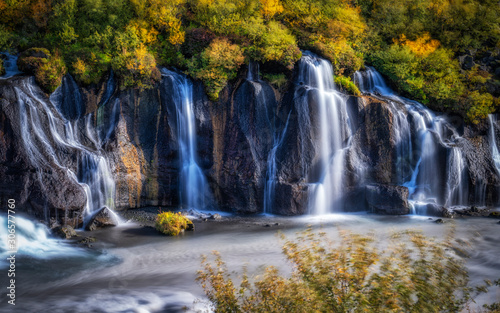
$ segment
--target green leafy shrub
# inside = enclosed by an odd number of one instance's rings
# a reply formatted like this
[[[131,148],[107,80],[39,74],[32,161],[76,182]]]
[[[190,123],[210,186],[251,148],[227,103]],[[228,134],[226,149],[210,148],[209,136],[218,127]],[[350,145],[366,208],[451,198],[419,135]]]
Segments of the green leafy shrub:
[[[363,64],[363,55],[355,51],[347,41],[319,40],[314,43],[313,50],[317,53],[325,57],[331,61],[333,68],[335,73],[339,75],[349,75],[360,69]]]
[[[72,64],[72,73],[77,81],[87,85],[94,83],[98,83],[104,74],[109,68],[110,60],[109,56],[102,54],[96,55],[92,52],[89,52],[81,57],[77,57],[76,60]]]
[[[239,64],[230,69],[211,65],[211,60],[228,58],[208,55],[215,37],[223,38],[240,49],[234,49],[236,59],[240,59],[240,52],[248,59],[260,62],[266,67],[275,67],[272,73],[283,72],[288,76],[301,54],[300,49],[312,50],[331,61],[336,75],[349,76],[366,62],[371,63],[388,78],[398,91],[409,97],[427,104],[434,110],[457,112],[466,118],[471,99],[467,98],[474,90],[484,95],[487,91],[497,98],[498,78],[493,76],[497,61],[482,61],[496,56],[500,41],[500,9],[496,0],[445,1],[441,0],[327,0],[219,0],[142,0],[121,1],[83,0],[40,0],[12,1],[0,0],[0,51],[21,51],[34,46],[47,47],[60,52],[71,73],[82,84],[97,83],[111,66],[119,76],[122,87],[150,88],[160,76],[155,65],[174,66],[203,81],[211,99],[216,99],[219,92],[237,71]],[[481,69],[466,71],[458,68],[457,57],[467,53],[473,56]],[[26,66],[39,68],[47,57],[37,57],[26,61]]]
[[[10,48],[11,48],[12,45],[14,40],[14,34],[5,27],[4,25],[0,24],[0,51],[4,51]]]
[[[413,98],[422,102],[426,102],[426,96],[422,91],[422,87],[424,83],[423,79],[414,76],[417,71],[418,61],[416,55],[414,55],[408,47],[398,45],[394,44],[384,50],[377,51],[370,56],[373,63],[378,70],[383,74],[388,77],[390,81],[394,82],[398,90],[404,94],[412,96]]]
[[[467,98],[467,102],[469,107],[467,111],[467,117],[468,121],[472,123],[477,124],[483,119],[487,118],[487,116],[495,111],[494,103],[494,99],[492,95],[488,93],[481,93],[478,91],[473,91]]]
[[[5,74],[5,70],[3,65],[3,61],[4,62],[2,58],[0,56],[0,76]]]
[[[203,28],[195,28],[187,31],[186,33],[185,40],[181,48],[182,52],[185,56],[189,58],[199,54],[210,45],[211,42],[215,39],[215,35],[210,31]]]
[[[295,38],[288,29],[278,22],[271,21],[265,25],[261,19],[252,19],[251,21],[242,25],[243,30],[242,33],[251,39],[253,44],[247,48],[247,53],[253,60],[265,62],[275,61],[281,64],[289,70],[293,69],[295,63],[299,60],[302,55]]]
[[[177,236],[181,232],[190,228],[192,228],[193,224],[191,220],[182,215],[180,212],[176,213],[170,212],[162,212],[157,215],[155,223],[155,228],[159,231],[166,235],[171,236]]]
[[[140,44],[138,48],[132,51],[124,50],[122,54],[116,57],[112,61],[112,65],[120,79],[120,87],[123,89],[130,87],[137,88],[141,90],[152,88],[161,78],[161,74],[156,66],[156,62],[154,57],[143,44]]]
[[[36,79],[43,89],[50,93],[54,92],[58,86],[62,83],[62,78],[67,72],[65,64],[62,58],[56,55],[44,61],[35,74]]]
[[[36,80],[45,92],[52,93],[61,84],[62,78],[66,73],[66,67],[62,57],[57,54],[52,56],[46,48],[32,48],[22,52],[18,59],[18,66],[21,71],[28,73],[34,74]]]
[[[188,63],[188,73],[192,76],[203,81],[208,95],[211,100],[217,100],[219,96],[219,92],[225,87],[228,81],[236,78],[237,72],[239,68],[244,62],[244,58],[242,50],[238,45],[232,44],[225,38],[217,38],[202,52],[199,58],[193,57]]]
[[[359,89],[354,82],[352,82],[350,77],[340,76],[342,75],[336,75],[334,79],[335,84],[340,87],[341,90],[348,93],[353,95],[360,96],[361,94],[360,90]]]
[[[463,94],[465,89],[460,76],[458,62],[452,58],[451,51],[439,48],[427,54],[417,55],[409,46],[403,45],[393,44],[385,50],[381,50],[376,52],[371,55],[371,59],[375,66],[394,83],[398,90],[404,94],[416,100],[429,105],[432,109],[440,111],[453,108]]]
[[[44,48],[30,48],[20,54],[18,60],[18,68],[22,71],[33,75],[43,62],[42,59],[47,59],[51,57],[49,50]]]
[[[193,0],[191,3],[191,8],[194,14],[194,20],[202,26],[210,30],[218,35],[228,35],[233,33],[238,30],[243,23],[245,23],[248,18],[258,11],[257,1],[222,0],[216,1]]]
[[[286,76],[285,74],[281,73],[273,74],[269,73],[265,73],[264,75],[263,73],[263,78],[267,81],[274,87],[278,90],[281,91],[287,86],[289,81]]]
[[[457,254],[461,249],[452,242],[453,232],[449,233],[444,240],[439,242],[424,236],[421,232],[409,230],[396,233],[392,235],[385,251],[381,251],[377,246],[373,234],[362,235],[340,230],[340,242],[333,242],[323,233],[314,233],[310,229],[300,234],[297,240],[287,240],[283,247],[283,253],[292,264],[292,274],[285,276],[280,275],[275,267],[267,267],[262,275],[258,276],[252,282],[245,272],[242,276],[240,286],[236,286],[219,254],[215,253],[215,265],[204,256],[202,260],[203,269],[199,271],[197,277],[216,312],[460,312],[472,299],[472,289],[468,287],[468,277],[464,261]]]

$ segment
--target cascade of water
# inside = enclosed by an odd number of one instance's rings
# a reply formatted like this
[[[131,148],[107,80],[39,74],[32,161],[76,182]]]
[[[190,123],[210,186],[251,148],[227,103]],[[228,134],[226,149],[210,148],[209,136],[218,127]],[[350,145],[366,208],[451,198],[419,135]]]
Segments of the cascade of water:
[[[491,114],[487,117],[489,118],[490,126],[490,143],[492,151],[492,156],[496,170],[500,175],[500,153],[497,144],[495,133],[495,125],[497,121],[497,116],[493,114]],[[498,191],[500,192],[500,187]]]
[[[500,153],[497,144],[495,136],[495,131],[494,124],[495,126],[497,120],[495,115],[491,114],[488,117],[490,124],[490,143],[492,150],[492,155],[496,169],[500,175]]]
[[[5,70],[5,74],[2,76],[0,76],[0,79],[4,79],[9,78],[15,75],[22,73],[18,68],[17,63],[17,59],[18,59],[17,55],[13,55],[4,52],[3,55],[5,55],[5,58],[3,62],[3,66]]]
[[[196,133],[195,118],[193,106],[193,90],[191,81],[185,76],[166,69],[162,69],[162,75],[171,79],[174,87],[174,100],[176,108],[177,129],[181,167],[180,179],[181,205],[187,209],[203,209],[210,205],[210,194],[207,182],[202,170],[197,162],[197,154]]]
[[[84,220],[84,227],[94,213],[104,206],[113,209],[114,203],[115,185],[107,162],[100,151],[92,151],[81,142],[78,133],[78,121],[72,123],[64,118],[57,108],[63,107],[54,103],[54,99],[63,99],[55,93],[61,92],[59,88],[51,97],[49,104],[38,96],[31,83],[24,80],[22,88],[15,88],[19,102],[21,132],[24,147],[30,161],[36,168],[51,167],[56,167],[61,169],[76,182],[82,186],[87,196],[87,201],[83,216]],[[63,156],[70,150],[76,150],[78,157],[78,163],[76,173],[71,170],[71,162]],[[97,141],[90,126],[90,119],[85,119],[86,137],[98,148]],[[120,219],[115,215],[116,223]],[[43,126],[48,124],[48,128]],[[60,122],[64,123],[63,127]]]
[[[250,61],[248,67],[247,76],[247,80],[250,81],[258,81],[260,80],[259,73],[259,63],[252,61]]]
[[[108,80],[106,84],[106,90],[100,103],[99,106],[103,106],[106,105],[115,91],[116,85],[114,74],[113,70],[110,70],[110,72]]]
[[[317,101],[317,117],[311,117],[317,119],[319,134],[317,169],[319,176],[310,186],[309,209],[312,214],[326,214],[341,206],[342,187],[346,149],[344,145],[344,140],[350,137],[350,131],[349,120],[346,108],[346,100],[335,90],[332,67],[330,63],[311,54],[306,52],[301,59],[299,67],[299,82],[305,85],[298,88],[306,87],[307,93],[315,92]]]
[[[105,112],[107,111],[108,103],[110,103],[111,98],[116,88],[116,83],[114,77],[114,73],[111,69],[108,80],[106,84],[106,90],[104,95],[98,107],[97,112],[97,117],[96,121],[98,132],[99,145],[101,145],[109,140],[115,128],[118,119],[117,117],[120,100],[118,98],[114,100],[114,102],[111,114],[108,125],[106,127],[105,120]]]
[[[56,256],[60,256],[66,258],[69,256],[78,256],[83,255],[85,251],[75,247],[66,244],[60,240],[51,239],[49,229],[44,225],[25,218],[21,216],[16,216],[15,222],[16,228],[16,240],[17,254],[20,256],[27,256],[31,259],[48,259]],[[9,265],[5,260],[12,252],[7,240],[2,240],[0,243],[0,267],[3,268]],[[9,232],[6,217],[2,215],[0,218],[0,234],[2,238],[8,238]]]
[[[273,213],[273,207],[274,195],[276,184],[277,167],[276,156],[277,151],[283,142],[283,140],[287,131],[291,112],[290,112],[287,119],[285,126],[281,134],[277,136],[275,133],[273,147],[270,152],[268,157],[267,164],[266,182],[264,194],[264,208],[263,212],[269,214]]]
[[[397,121],[394,128],[395,136],[402,145],[398,145],[398,161],[406,159],[412,168],[412,174],[406,180],[404,175],[399,177],[399,183],[409,188],[410,198],[414,201],[428,203],[435,203],[449,206],[467,204],[468,184],[466,168],[466,162],[461,150],[456,145],[460,138],[456,130],[444,119],[436,116],[428,109],[419,103],[396,95],[385,83],[381,75],[373,67],[368,67],[364,73],[357,72],[354,78],[362,92],[381,96],[389,102],[393,101],[404,105],[407,112],[405,117],[401,111],[393,110]],[[440,148],[449,151],[446,161],[446,171],[441,171]],[[441,186],[442,182],[446,183],[446,191]],[[411,133],[416,133],[413,143]],[[445,128],[451,135],[445,135]]]

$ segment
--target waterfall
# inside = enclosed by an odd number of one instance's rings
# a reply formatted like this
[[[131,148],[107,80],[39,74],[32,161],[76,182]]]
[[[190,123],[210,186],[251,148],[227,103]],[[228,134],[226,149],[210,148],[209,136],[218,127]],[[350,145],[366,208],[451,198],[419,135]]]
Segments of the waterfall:
[[[325,60],[319,58],[305,51],[299,65],[299,85],[296,92],[305,87],[306,92],[303,96],[304,106],[315,105],[314,112],[316,116],[310,116],[309,123],[313,129],[309,130],[317,133],[318,140],[316,144],[317,154],[313,166],[314,177],[310,177],[309,211],[313,214],[325,214],[340,210],[342,206],[340,202],[343,190],[342,186],[345,163],[346,146],[344,143],[350,136],[349,120],[346,108],[346,101],[335,88],[333,78],[333,72],[331,64]],[[314,93],[315,104],[310,103],[309,93]]]
[[[112,102],[111,98],[116,89],[116,84],[114,76],[114,73],[111,69],[106,86],[106,90],[99,104],[97,111],[97,116],[96,120],[97,128],[99,135],[99,145],[101,146],[109,140],[115,128],[119,118],[118,117],[120,105],[120,99],[116,98],[114,99],[111,114],[108,125],[106,125],[105,120],[105,116],[107,109],[108,105]]]
[[[495,135],[495,129],[494,125],[496,124],[497,120],[495,115],[491,114],[488,117],[490,125],[490,137],[492,153],[493,160],[496,168],[499,174],[500,174],[500,153],[498,149],[496,140]]]
[[[42,183],[41,172],[44,168],[57,168],[67,175],[83,188],[87,197],[86,206],[83,212],[83,226],[87,224],[92,216],[105,206],[112,210],[114,206],[115,186],[108,163],[102,150],[99,150],[98,141],[95,137],[95,132],[90,125],[90,117],[84,118],[86,135],[80,135],[78,120],[72,121],[66,119],[59,109],[72,104],[78,107],[79,103],[66,104],[59,102],[66,97],[62,94],[62,87],[58,88],[51,96],[49,101],[43,100],[33,87],[33,77],[22,82],[21,88],[15,87],[18,100],[21,132],[21,136],[26,153],[32,165],[38,170],[39,182]],[[94,145],[93,149],[87,147],[81,139],[84,137]],[[70,155],[77,155],[76,170]],[[115,222],[119,223],[119,218],[115,215]]]
[[[285,126],[281,134],[277,136],[275,133],[273,147],[270,152],[268,157],[267,164],[266,182],[265,186],[264,195],[264,208],[263,212],[267,214],[273,213],[273,204],[275,197],[275,193],[277,170],[276,154],[279,148],[282,144],[284,138],[287,131],[291,113],[289,113]]]
[[[78,257],[86,255],[86,251],[60,240],[50,238],[50,230],[43,224],[33,221],[22,216],[16,216],[15,220],[17,257],[28,257],[27,261],[31,262],[35,259],[50,259],[56,257],[67,259],[69,257]],[[0,218],[0,235],[4,240],[0,241],[0,268],[6,268],[10,265],[6,260],[12,253],[11,247],[8,244],[7,238],[10,233],[7,227],[7,217],[2,215]]]
[[[408,113],[404,113],[396,108],[392,111],[396,119],[394,130],[398,142],[397,159],[402,164],[409,164],[411,168],[409,176],[405,175],[405,169],[401,168],[403,174],[398,176],[398,183],[409,188],[410,198],[414,204],[431,203],[449,206],[468,204],[468,193],[467,164],[461,149],[457,146],[461,139],[456,129],[443,118],[439,117],[420,103],[396,95],[385,83],[381,75],[373,67],[367,67],[365,72],[355,72],[354,80],[362,92],[380,97],[392,104],[397,103],[403,104]],[[444,166],[440,158],[443,154],[446,150],[446,158]],[[412,137],[412,133],[417,135]]]
[[[251,82],[252,81],[258,81],[260,80],[259,69],[259,64],[258,62],[250,61],[248,66],[247,75],[247,80]]]
[[[204,209],[210,205],[211,196],[207,182],[202,170],[197,162],[197,153],[196,132],[195,117],[193,105],[193,87],[191,81],[185,76],[166,69],[162,69],[162,75],[172,80],[174,93],[173,96],[176,109],[177,133],[179,148],[179,154],[181,167],[180,178],[180,192],[181,206],[186,209]]]
[[[2,76],[0,76],[0,79],[6,79],[16,75],[22,73],[18,68],[17,63],[18,56],[9,54],[9,53],[4,52],[2,53],[5,57],[3,64],[5,70],[5,74]]]

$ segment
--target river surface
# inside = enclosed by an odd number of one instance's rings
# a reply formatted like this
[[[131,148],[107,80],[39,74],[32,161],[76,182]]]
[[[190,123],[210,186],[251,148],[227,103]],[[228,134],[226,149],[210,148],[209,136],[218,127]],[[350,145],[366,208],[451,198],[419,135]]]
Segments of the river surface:
[[[0,312],[186,312],[192,312],[206,308],[203,290],[195,281],[196,271],[200,269],[200,256],[217,249],[230,269],[241,273],[244,265],[248,266],[249,273],[257,274],[264,265],[275,265],[284,273],[290,273],[290,266],[281,253],[282,243],[277,235],[279,229],[289,238],[310,225],[320,227],[332,237],[338,237],[338,228],[360,233],[374,231],[378,244],[386,242],[389,232],[410,228],[422,230],[426,235],[442,238],[449,224],[455,224],[457,229],[456,239],[468,242],[471,256],[467,263],[472,284],[480,284],[483,279],[500,279],[500,225],[496,219],[476,218],[445,220],[444,224],[435,223],[436,218],[417,216],[404,216],[392,217],[357,214],[289,218],[269,216],[245,217],[226,216],[220,221],[195,222],[196,230],[177,237],[160,236],[155,230],[146,228],[134,223],[127,223],[121,226],[92,232],[78,232],[82,236],[95,236],[99,240],[90,248],[80,248],[57,241],[59,247],[67,250],[51,253],[55,248],[50,245],[20,249],[16,258],[16,307],[7,305],[3,295]],[[500,301],[500,292],[498,288],[476,299],[478,303]],[[7,283],[2,274],[2,286]],[[4,263],[1,270],[6,272]]]

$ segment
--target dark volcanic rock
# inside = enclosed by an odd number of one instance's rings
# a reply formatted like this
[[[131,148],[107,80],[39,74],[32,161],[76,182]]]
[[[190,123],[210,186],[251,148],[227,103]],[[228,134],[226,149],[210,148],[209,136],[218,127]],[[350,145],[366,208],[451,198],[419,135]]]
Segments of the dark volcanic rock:
[[[83,88],[68,75],[63,80],[63,84],[49,99],[35,84],[33,78],[22,76],[0,81],[0,194],[3,199],[16,194],[16,203],[25,211],[42,218],[45,210],[53,217],[75,227],[81,224],[86,194],[70,172],[80,179],[82,150],[77,147],[59,142],[53,130],[63,134],[71,122],[75,138],[91,152],[107,159],[116,185],[115,200],[117,210],[149,206],[176,207],[180,206],[179,177],[179,133],[175,103],[176,85],[167,75],[153,88],[141,91],[135,89],[117,90],[112,74],[107,82]],[[193,99],[196,128],[198,163],[206,177],[213,197],[206,202],[214,208],[243,213],[254,213],[262,211],[269,155],[277,141],[283,134],[282,140],[276,150],[276,168],[273,213],[286,215],[307,214],[309,199],[309,186],[321,178],[318,92],[296,80],[284,94],[279,94],[267,83],[258,79],[255,71],[253,81],[239,77],[223,90],[217,103],[208,101],[201,82],[193,82]],[[405,157],[397,157],[409,147],[396,134],[402,120],[413,122],[404,104],[377,96],[347,97],[347,109],[350,127],[341,130],[341,139],[347,148],[346,156],[343,205],[345,211],[371,210],[384,214],[409,214],[408,189],[399,186],[407,181],[424,147],[419,141],[418,132],[411,129],[412,146]],[[488,123],[478,126],[464,126],[460,119],[458,134],[443,128],[445,144],[433,137],[439,156],[434,163],[448,164],[453,151],[458,147],[466,161],[463,167],[469,190],[464,197],[468,204],[493,205],[500,203],[500,178],[492,159]],[[446,202],[448,168],[438,167],[430,189],[443,191],[436,197],[436,204],[427,205],[425,214],[448,216],[442,205]],[[462,65],[471,59],[472,55],[463,56]],[[494,131],[500,138],[500,131],[497,124]],[[349,147],[347,139],[350,132],[352,136]],[[437,136],[433,129],[429,136]]]
[[[366,200],[366,188],[363,186],[359,187],[350,187],[345,190],[343,202],[344,202],[344,207],[343,212],[353,212],[364,211],[368,209],[368,204]]]
[[[361,167],[367,169],[366,177],[371,181],[384,184],[394,184],[398,183],[398,176],[406,176],[410,169],[404,164],[399,164],[400,160],[397,159],[398,144],[396,133],[396,111],[406,112],[406,110],[403,105],[396,102],[389,103],[371,96],[363,96],[362,100],[364,104],[364,123],[362,123],[353,138],[353,146],[348,156],[347,166],[349,170],[355,173],[357,169]]]
[[[370,210],[375,213],[380,214],[395,215],[410,214],[410,209],[408,201],[408,188],[400,186],[376,185],[368,185],[366,188],[366,199]]]
[[[302,184],[300,183],[296,184],[278,183],[275,190],[275,196],[273,210],[273,214],[288,215],[298,215],[307,213],[308,193],[308,188],[307,184]]]
[[[472,128],[468,127],[465,132],[465,138],[459,141],[459,146],[466,159],[470,186],[469,191],[468,203],[482,205],[497,205],[500,201],[500,179],[499,174],[495,167],[491,154],[491,146],[489,140],[485,135],[474,134]]]
[[[469,70],[473,68],[475,64],[474,61],[474,59],[472,55],[465,55],[459,57],[459,61],[463,70]]]
[[[116,217],[107,207],[103,207],[95,214],[91,217],[85,228],[86,230],[93,231],[99,228],[114,226],[118,224]]]
[[[207,176],[216,202],[221,209],[245,213],[254,213],[262,210],[263,204],[267,157],[273,145],[274,126],[276,122],[276,101],[273,89],[265,82],[258,80],[254,81],[242,80],[236,84],[236,89],[228,88],[222,91],[218,103],[208,105],[210,113],[213,136],[213,164]]]
[[[55,164],[53,155],[57,153],[69,168],[75,169],[79,150],[71,147],[56,144],[56,139],[52,134],[51,127],[58,129],[64,129],[64,122],[57,115],[53,116],[52,125],[41,102],[48,100],[44,94],[34,83],[34,78],[20,76],[4,81],[0,81],[1,100],[0,127],[0,194],[4,200],[15,195],[16,205],[24,211],[41,218],[46,208],[53,217],[56,211],[79,211],[84,207],[86,199],[85,192],[64,167],[60,167]],[[70,216],[74,214],[60,214],[59,217]],[[37,124],[28,123],[32,118]]]

